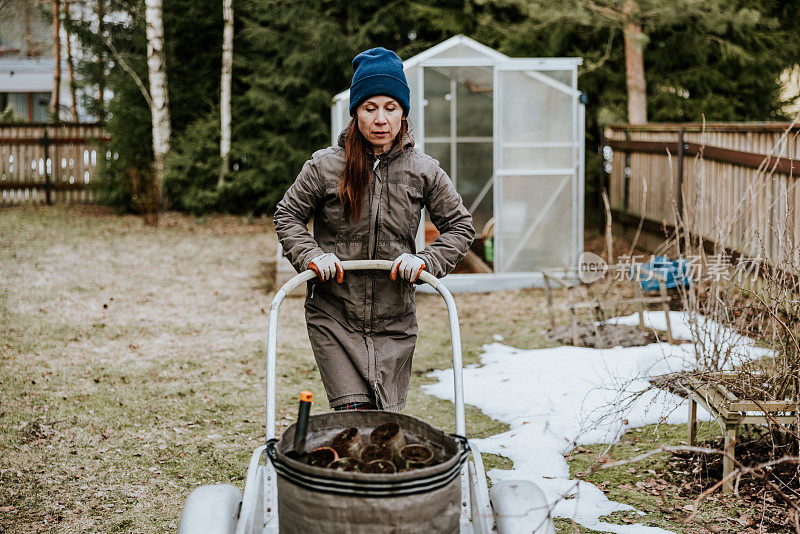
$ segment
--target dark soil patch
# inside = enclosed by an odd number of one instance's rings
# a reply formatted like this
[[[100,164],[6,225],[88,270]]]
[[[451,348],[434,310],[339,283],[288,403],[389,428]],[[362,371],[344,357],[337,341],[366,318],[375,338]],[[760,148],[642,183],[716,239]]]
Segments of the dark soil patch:
[[[427,447],[419,445],[407,445],[401,452],[401,457],[411,463],[426,463],[433,459],[433,451]]]
[[[361,459],[366,463],[377,460],[382,460],[391,461],[394,454],[392,448],[385,444],[372,444],[365,448],[361,455]]]
[[[397,472],[395,465],[391,462],[386,460],[381,460],[379,459],[366,463],[362,469],[363,474],[364,473],[393,474]]]
[[[385,444],[398,451],[405,445],[405,439],[398,424],[389,422],[380,425],[371,432],[370,439],[373,444]]]
[[[357,428],[351,427],[337,434],[332,441],[331,446],[341,457],[346,457],[350,456],[355,457],[359,456],[364,447],[364,441]]]
[[[348,445],[354,441],[359,433],[358,428],[352,427],[343,431],[334,437],[332,444],[335,449],[337,446]]]
[[[796,528],[790,506],[760,478],[752,475],[741,476],[738,488],[739,498],[762,512],[758,517],[742,516],[741,521],[743,527],[754,527],[754,533],[763,520],[761,527],[766,532],[791,532]],[[722,456],[718,454],[708,454],[683,451],[675,452],[669,461],[670,467],[662,476],[677,486],[679,495],[686,497],[696,497],[722,479]],[[772,443],[768,443],[768,437],[760,437],[754,440],[744,441],[736,446],[736,459],[746,466],[758,465],[785,456],[785,452],[775,448]],[[800,503],[800,464],[793,462],[782,462],[761,471],[789,498]],[[699,444],[703,447],[714,448],[719,450],[723,448],[723,438],[719,438]],[[744,528],[742,532],[751,532]]]
[[[337,471],[350,472],[359,472],[363,465],[362,461],[358,459],[354,458],[346,457],[348,458],[341,458],[329,465],[329,468]]]
[[[312,466],[320,467],[324,468],[329,466],[333,462],[337,460],[338,456],[335,450],[329,447],[321,447],[308,454],[307,463]]]
[[[644,330],[634,326],[603,323],[597,324],[579,321],[577,325],[579,346],[594,348],[631,347],[642,346],[653,343],[661,342],[666,340],[666,333],[650,329]],[[571,324],[550,329],[546,336],[548,340],[567,345],[573,345],[573,337]]]

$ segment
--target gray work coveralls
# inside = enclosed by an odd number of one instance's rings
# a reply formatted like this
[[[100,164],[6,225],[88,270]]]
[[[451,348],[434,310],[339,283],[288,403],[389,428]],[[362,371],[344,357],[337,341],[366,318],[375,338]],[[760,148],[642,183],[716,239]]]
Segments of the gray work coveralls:
[[[439,238],[416,254],[424,260],[427,271],[439,278],[448,274],[468,251],[475,234],[471,217],[450,179],[434,159],[414,149],[410,134],[380,157],[370,156],[371,180],[364,192],[361,217],[356,221],[345,219],[338,195],[338,188],[345,164],[344,134],[337,145],[314,153],[277,206],[274,217],[276,231],[286,256],[298,272],[306,270],[311,260],[326,252],[335,253],[340,260],[375,259],[393,260],[402,253],[416,253],[415,239],[423,206],[427,208],[432,222],[440,232]],[[405,405],[417,332],[413,286],[404,280],[391,281],[387,271],[347,271],[342,284],[316,279],[309,283],[305,305],[306,319],[310,340],[331,407],[353,402],[372,402],[382,409],[398,411]],[[307,223],[313,217],[313,236],[308,232]]]

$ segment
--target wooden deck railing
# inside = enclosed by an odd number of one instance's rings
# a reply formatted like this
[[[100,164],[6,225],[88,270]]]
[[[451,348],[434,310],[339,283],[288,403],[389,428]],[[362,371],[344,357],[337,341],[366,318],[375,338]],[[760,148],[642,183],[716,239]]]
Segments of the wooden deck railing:
[[[630,234],[630,228],[637,226],[644,215],[642,248],[653,250],[664,241],[665,233],[673,232],[680,212],[686,230],[710,243],[718,243],[730,251],[753,257],[765,255],[779,261],[788,249],[786,242],[794,243],[795,229],[800,222],[800,215],[795,208],[800,197],[795,181],[800,174],[800,125],[785,123],[687,123],[683,124],[613,125],[605,130],[606,145],[612,150],[609,194],[613,218],[618,230]]]
[[[100,159],[106,157],[104,146],[109,140],[106,130],[99,124],[65,123],[28,123],[22,124],[0,124],[0,205],[63,202],[90,202],[94,200],[92,190],[88,187],[95,178],[97,165]]]

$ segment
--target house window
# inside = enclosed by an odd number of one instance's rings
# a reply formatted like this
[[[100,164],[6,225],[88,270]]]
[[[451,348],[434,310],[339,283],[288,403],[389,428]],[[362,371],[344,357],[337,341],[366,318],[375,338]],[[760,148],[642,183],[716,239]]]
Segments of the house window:
[[[50,115],[49,110],[51,95],[50,93],[32,93],[33,101],[33,116],[32,118],[34,122],[46,122],[50,120]]]
[[[20,116],[26,121],[31,122],[47,122],[50,118],[49,109],[51,94],[44,92],[38,92],[36,93],[0,93],[0,111],[5,111],[9,106]]]
[[[3,110],[10,106],[15,112],[26,120],[30,120],[28,106],[28,97],[27,93],[3,93],[0,97],[0,104]]]

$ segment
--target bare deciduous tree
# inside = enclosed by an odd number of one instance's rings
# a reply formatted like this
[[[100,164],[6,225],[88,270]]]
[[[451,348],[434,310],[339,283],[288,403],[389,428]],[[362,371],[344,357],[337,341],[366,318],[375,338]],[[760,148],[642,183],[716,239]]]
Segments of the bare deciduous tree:
[[[159,205],[163,200],[164,159],[170,147],[171,130],[167,86],[167,80],[164,45],[164,33],[162,7],[162,0],[146,0],[146,9],[145,13],[147,44],[147,59],[149,78],[150,103],[152,119],[152,126],[153,148],[155,163],[155,182]]]
[[[74,73],[74,64],[72,52],[72,44],[71,35],[69,31],[69,27],[68,20],[69,16],[70,0],[65,0],[64,4],[63,15],[67,24],[65,24],[66,50],[66,55],[68,71],[68,82],[71,100],[70,108],[72,120],[76,123],[78,120],[77,106],[76,97],[76,89]]]
[[[98,35],[105,36],[105,9],[104,0],[97,0],[96,5],[96,12],[98,20]],[[98,99],[100,106],[100,117],[102,120],[105,116],[105,101],[104,97],[105,89],[105,81],[104,77],[105,73],[105,68],[104,66],[99,79],[98,95]],[[105,59],[104,54],[101,53],[98,59],[101,65],[105,65]]]
[[[646,87],[643,50],[645,39],[639,17],[638,6],[634,0],[625,0],[622,9],[622,21],[625,53],[626,79],[628,98],[628,121],[632,124],[647,124],[646,98]]]
[[[52,120],[57,121],[60,119],[59,113],[60,109],[60,93],[61,71],[61,50],[60,27],[60,0],[53,0],[52,4],[53,16],[53,47],[54,63],[53,86],[51,96],[50,108]]]
[[[221,129],[220,146],[221,166],[218,183],[218,187],[222,186],[229,169],[229,162],[231,143],[231,92],[233,49],[233,9],[232,0],[223,0],[223,20],[224,20],[221,77],[220,115]]]

